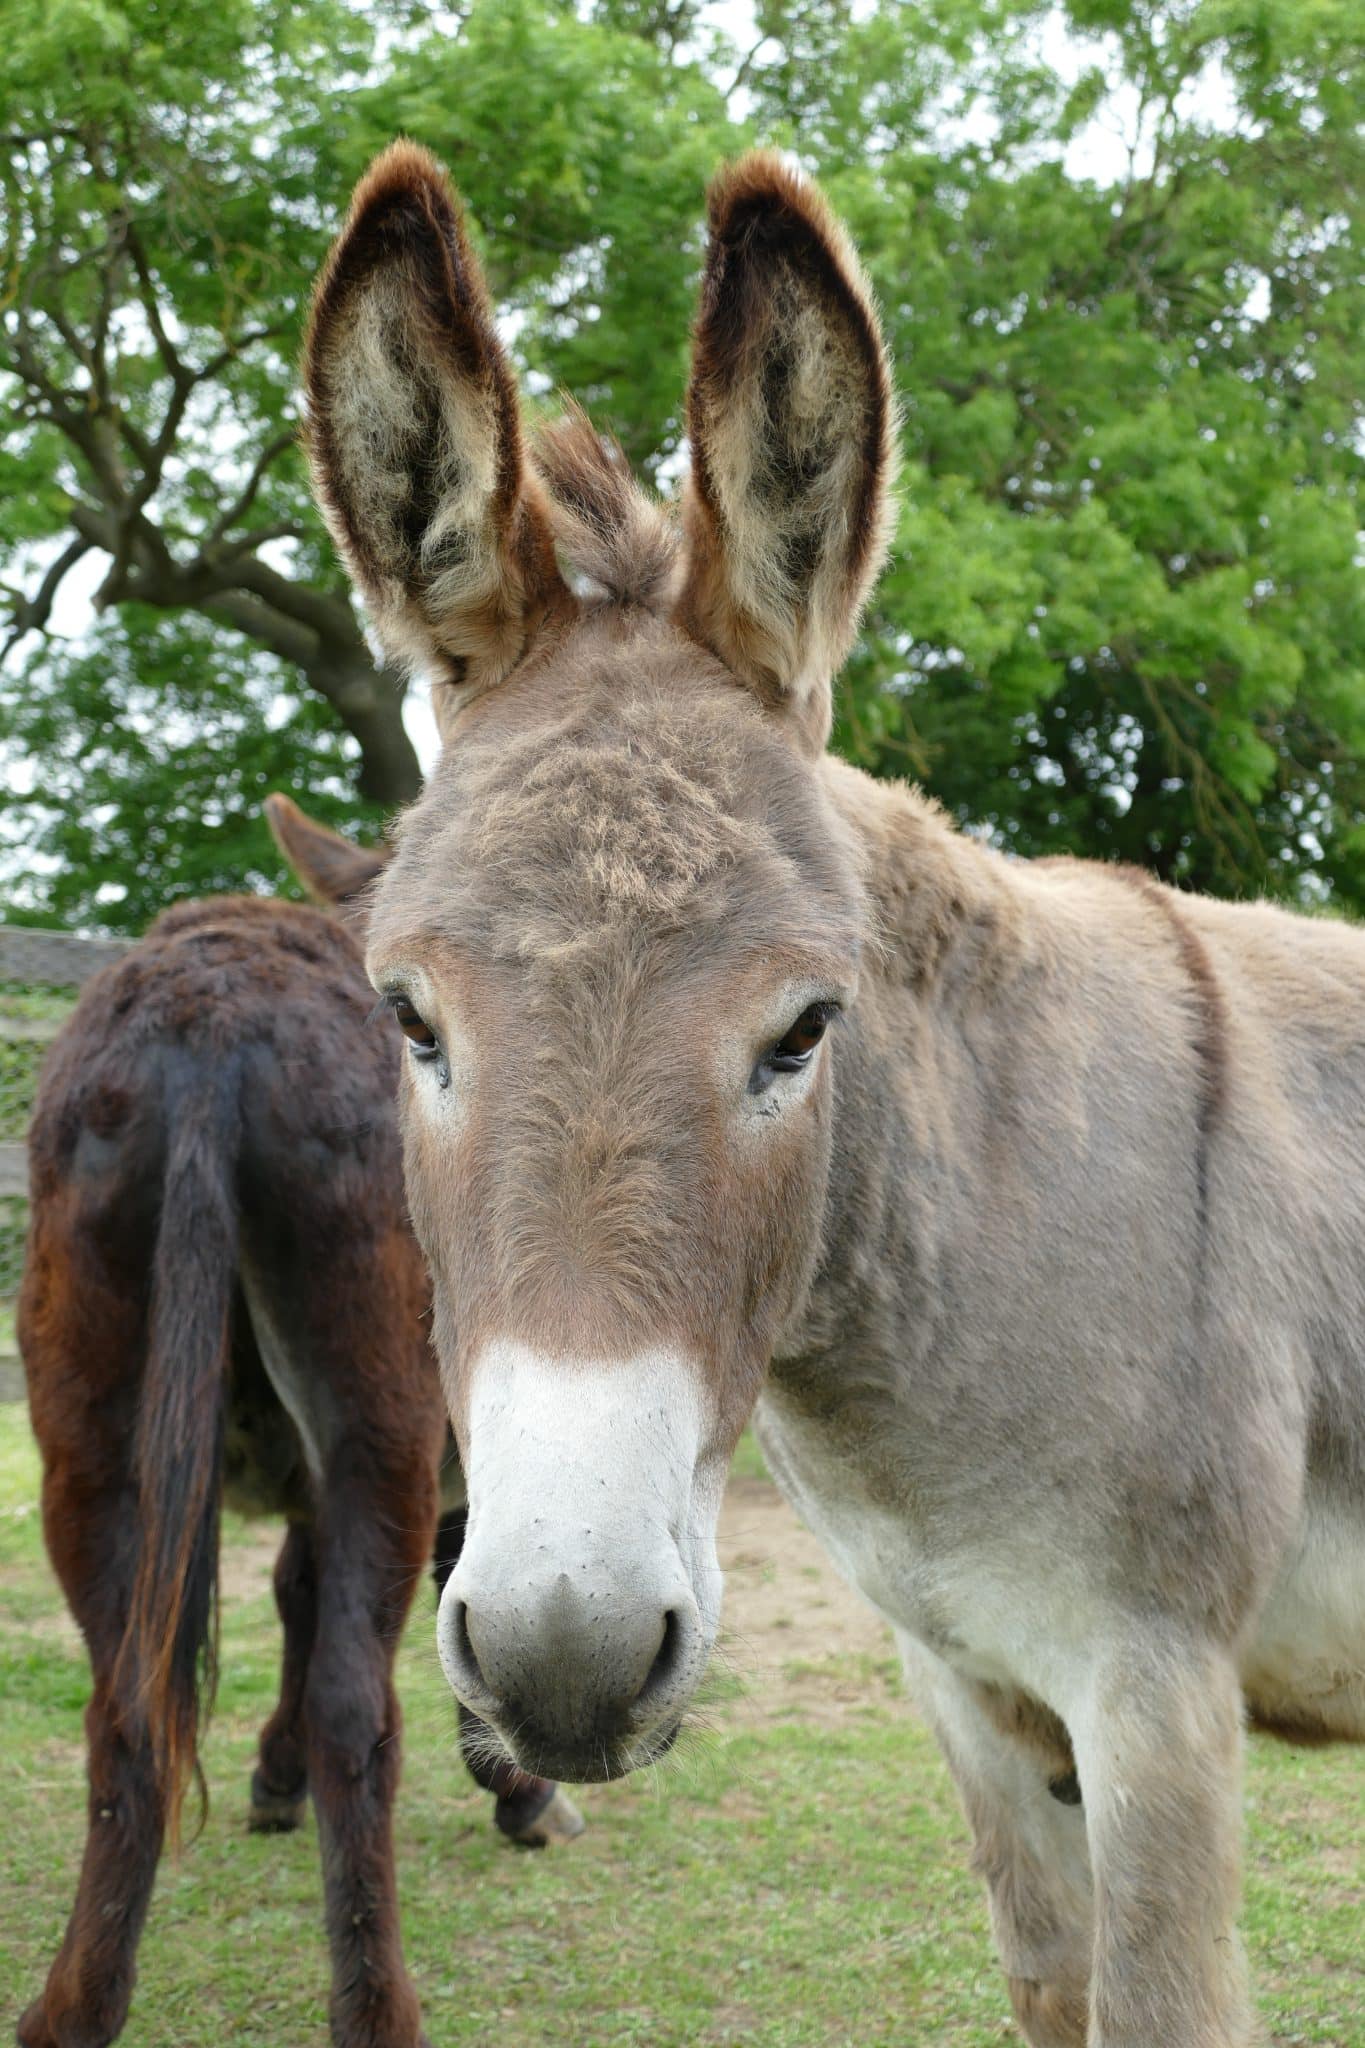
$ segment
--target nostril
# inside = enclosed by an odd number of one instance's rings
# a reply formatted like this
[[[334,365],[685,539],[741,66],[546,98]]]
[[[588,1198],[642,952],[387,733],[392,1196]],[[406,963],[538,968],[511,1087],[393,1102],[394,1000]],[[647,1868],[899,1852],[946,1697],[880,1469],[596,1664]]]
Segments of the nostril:
[[[677,1609],[670,1609],[664,1614],[662,1638],[652,1664],[636,1701],[636,1705],[646,1704],[654,1697],[670,1689],[676,1676],[681,1656],[684,1632],[680,1615]]]
[[[463,1601],[455,1601],[451,1617],[451,1631],[455,1653],[470,1672],[486,1685],[482,1670],[469,1633],[467,1604]]]
[[[447,1596],[443,1604],[439,1634],[443,1662],[448,1680],[459,1696],[482,1711],[487,1711],[494,1695],[474,1646],[469,1625],[469,1610],[466,1602]]]

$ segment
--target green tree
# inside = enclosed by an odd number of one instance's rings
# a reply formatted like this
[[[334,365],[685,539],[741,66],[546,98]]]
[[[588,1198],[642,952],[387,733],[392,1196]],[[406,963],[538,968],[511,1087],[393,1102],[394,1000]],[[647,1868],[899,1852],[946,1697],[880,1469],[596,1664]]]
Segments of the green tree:
[[[9,280],[1,356],[14,415],[0,530],[8,543],[49,543],[47,568],[12,592],[14,637],[45,627],[63,579],[87,553],[104,558],[98,603],[197,612],[227,631],[209,642],[210,655],[240,638],[291,665],[356,740],[361,790],[392,803],[412,794],[419,780],[395,678],[378,670],[309,504],[296,441],[295,370],[301,312],[328,230],[316,191],[318,113],[370,67],[372,29],[338,0],[198,0],[168,10],[158,0],[19,1],[7,10],[3,249]]]
[[[839,743],[877,770],[915,773],[959,814],[1020,851],[1114,854],[1219,893],[1327,894],[1365,908],[1365,586],[1359,548],[1365,378],[1365,18],[1352,0],[1072,1],[1069,82],[1041,62],[1036,9],[1000,7],[991,34],[954,42],[970,11],[940,5],[941,41],[925,12],[888,6],[854,26],[839,7],[774,6],[765,13],[784,59],[758,76],[764,123],[784,121],[822,156],[834,196],[852,219],[880,290],[900,376],[906,459],[899,547],[844,701]],[[1136,145],[1111,182],[1066,175],[1062,155],[1086,123],[1119,106]]]
[[[480,0],[459,23],[396,0],[360,11],[343,0],[200,0],[168,11],[160,0],[17,0],[0,106],[8,162],[0,173],[6,289],[0,304],[0,391],[7,402],[0,541],[9,553],[10,675],[2,738],[35,764],[5,799],[3,833],[11,848],[35,841],[41,859],[23,886],[22,913],[137,926],[156,887],[131,826],[138,814],[161,820],[152,837],[166,895],[232,877],[232,848],[249,878],[265,843],[244,818],[199,832],[186,800],[227,779],[240,806],[271,782],[297,782],[303,733],[328,735],[319,764],[373,803],[392,805],[415,793],[419,770],[402,718],[403,678],[377,664],[309,495],[297,442],[296,365],[309,290],[352,183],[369,155],[400,130],[427,140],[451,162],[493,244],[495,281],[542,386],[565,379],[597,405],[646,468],[676,439],[700,192],[713,163],[736,143],[722,98],[697,65],[672,62],[691,10],[616,8],[591,22],[566,5]],[[99,561],[102,630],[76,650],[46,637],[68,576],[88,556]],[[251,680],[235,722],[223,725],[226,679]],[[116,745],[110,721],[134,679],[137,709]],[[633,184],[621,172],[638,159],[651,176]]]
[[[277,887],[282,873],[261,806],[272,789],[285,789],[311,812],[337,828],[377,836],[387,808],[356,796],[353,753],[321,696],[289,689],[288,665],[216,630],[212,621],[192,608],[173,613],[126,604],[102,618],[90,635],[76,644],[59,644],[30,664],[7,722],[28,769],[15,774],[14,817],[0,824],[15,851],[15,822],[40,856],[4,913],[9,921],[142,931],[169,901],[208,893]]]

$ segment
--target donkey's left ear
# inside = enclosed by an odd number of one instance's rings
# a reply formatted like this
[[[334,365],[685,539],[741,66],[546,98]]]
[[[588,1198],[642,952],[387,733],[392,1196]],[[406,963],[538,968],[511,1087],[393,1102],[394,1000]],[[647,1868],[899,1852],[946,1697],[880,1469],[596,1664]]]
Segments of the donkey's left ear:
[[[686,507],[688,562],[678,621],[770,704],[793,715],[806,746],[822,748],[830,728],[832,679],[852,644],[862,604],[883,561],[889,535],[896,418],[885,351],[866,280],[848,238],[812,183],[773,152],[754,152],[721,174],[708,193],[710,241],[703,279],[687,414],[692,460]]]
[[[389,850],[385,847],[362,848],[310,817],[283,792],[273,792],[265,798],[263,807],[270,831],[280,853],[315,901],[338,909],[356,906],[358,899],[367,910],[366,892],[390,859]]]
[[[558,571],[540,487],[525,458],[517,390],[455,194],[436,160],[416,145],[399,141],[377,158],[361,182],[315,292],[303,366],[308,405],[307,442],[318,499],[388,654],[430,674],[437,719],[443,730],[463,699],[502,680],[549,609],[573,604]]]

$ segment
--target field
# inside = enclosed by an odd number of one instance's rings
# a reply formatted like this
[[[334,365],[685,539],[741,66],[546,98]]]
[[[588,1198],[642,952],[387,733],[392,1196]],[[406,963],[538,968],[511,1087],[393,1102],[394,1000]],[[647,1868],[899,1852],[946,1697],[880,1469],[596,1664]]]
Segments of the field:
[[[590,1832],[572,1847],[536,1856],[503,1845],[454,1753],[452,1710],[435,1662],[429,1593],[419,1596],[401,1660],[407,1751],[397,1830],[407,1950],[435,2048],[751,2043],[756,2048],[980,2048],[1017,2039],[987,1946],[985,1918],[951,1788],[933,1745],[900,1696],[888,1638],[832,1572],[745,1452],[724,1516],[722,1556],[729,1569],[727,1653],[698,1730],[674,1764],[652,1776],[581,1795]],[[159,1877],[126,2043],[140,2048],[299,2048],[324,2041],[325,1967],[314,1834],[249,1838],[242,1823],[256,1731],[272,1706],[279,1643],[268,1581],[276,1531],[229,1518],[224,1555],[223,1683],[205,1758],[213,1805],[204,1833]],[[81,1646],[46,1567],[36,1508],[38,1464],[22,1406],[0,1408],[0,1767],[6,1822],[0,1850],[0,2039],[39,1984],[69,1907],[83,1816],[81,1717],[88,1681]],[[1344,1750],[1311,1755],[1255,1741],[1249,1754],[1247,1932],[1269,2034],[1275,2042],[1365,2048],[1365,1755]]]

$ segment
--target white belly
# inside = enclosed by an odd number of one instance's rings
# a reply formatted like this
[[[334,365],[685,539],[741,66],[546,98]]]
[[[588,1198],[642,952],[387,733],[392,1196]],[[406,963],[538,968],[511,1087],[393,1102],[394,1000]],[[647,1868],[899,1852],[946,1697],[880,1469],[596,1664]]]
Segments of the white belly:
[[[1092,1648],[1106,1632],[1106,1617],[1081,1562],[1073,1574],[1054,1555],[1031,1557],[1026,1543],[1016,1543],[1007,1555],[982,1555],[968,1543],[932,1553],[920,1547],[907,1518],[869,1503],[821,1442],[818,1427],[783,1413],[780,1401],[765,1393],[755,1417],[755,1430],[776,1480],[843,1574],[897,1631],[912,1636],[962,1677],[1031,1693],[1063,1717],[1083,1689]]]
[[[1289,1732],[1365,1740],[1365,1510],[1354,1512],[1310,1493],[1299,1538],[1287,1555],[1243,1662],[1243,1684],[1253,1716]]]

